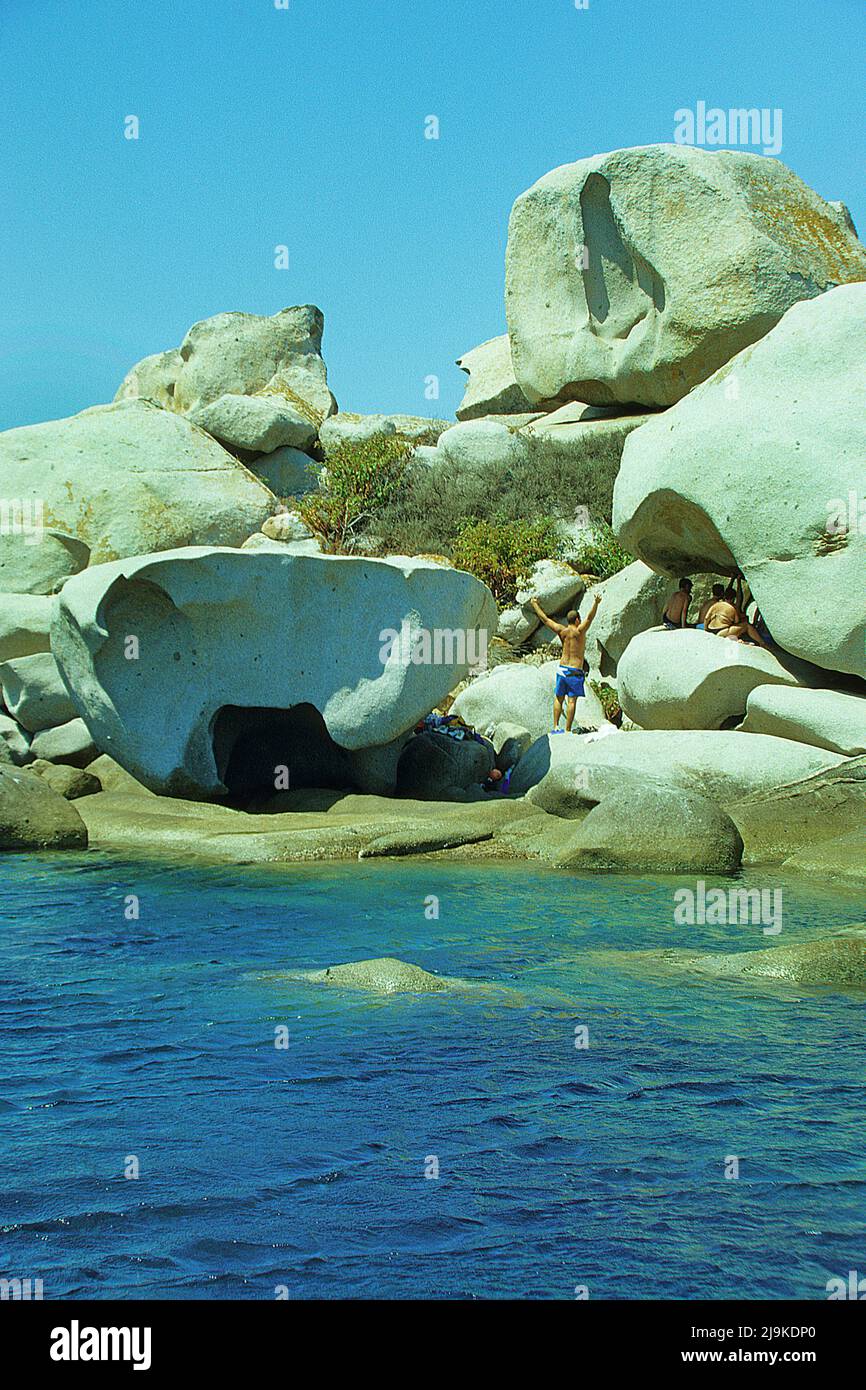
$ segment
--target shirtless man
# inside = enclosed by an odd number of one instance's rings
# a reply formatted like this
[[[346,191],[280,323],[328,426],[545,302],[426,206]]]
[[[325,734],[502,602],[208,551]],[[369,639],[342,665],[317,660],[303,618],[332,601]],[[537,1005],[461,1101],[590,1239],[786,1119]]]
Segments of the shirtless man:
[[[567,702],[566,715],[566,732],[571,732],[578,698],[584,696],[585,676],[584,665],[587,634],[599,606],[601,595],[596,592],[588,616],[581,621],[579,612],[572,610],[568,613],[566,625],[558,623],[546,615],[535,598],[530,600],[533,610],[543,623],[559,637],[562,643],[562,662],[557,666],[553,712],[553,732],[560,732],[559,725],[564,698]]]
[[[693,586],[691,580],[687,578],[681,578],[679,584],[679,588],[668,601],[663,614],[663,626],[669,630],[674,630],[687,627],[688,610]]]
[[[707,612],[705,618],[705,630],[710,633],[742,642],[747,639],[768,650],[769,646],[753,624],[748,622],[742,609],[739,605],[742,601],[742,588],[738,592],[730,585],[724,592],[723,598],[714,602]]]

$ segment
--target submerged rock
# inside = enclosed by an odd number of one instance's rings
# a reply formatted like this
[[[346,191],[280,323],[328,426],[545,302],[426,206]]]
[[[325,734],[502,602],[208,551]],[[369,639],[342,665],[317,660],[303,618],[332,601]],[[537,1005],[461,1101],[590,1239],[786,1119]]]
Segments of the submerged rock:
[[[759,978],[780,980],[800,985],[866,988],[866,925],[859,925],[831,936],[785,946],[776,946],[763,950],[701,956],[689,960],[688,969],[727,979]]]
[[[343,964],[316,971],[301,972],[288,978],[302,979],[309,983],[364,990],[380,994],[445,992],[452,982],[446,978],[435,976],[413,964],[387,957]]]
[[[260,551],[190,548],[93,568],[64,586],[52,634],[52,644],[76,706],[98,745],[153,791],[198,798],[253,791],[255,786],[352,785],[348,752],[389,744],[443,699],[476,659],[481,633],[486,640],[497,619],[490,591],[470,574],[414,559],[382,560]],[[351,637],[322,642],[322,623],[331,620]],[[430,650],[399,642],[403,630],[426,640]],[[129,634],[137,643],[130,656]]]
[[[506,257],[506,307],[512,360],[517,383],[530,401],[555,398],[670,406],[746,346],[761,338],[797,300],[809,299],[840,283],[866,278],[866,251],[835,210],[782,163],[745,151],[710,152],[694,146],[659,144],[596,155],[551,171],[517,199],[511,212]]]

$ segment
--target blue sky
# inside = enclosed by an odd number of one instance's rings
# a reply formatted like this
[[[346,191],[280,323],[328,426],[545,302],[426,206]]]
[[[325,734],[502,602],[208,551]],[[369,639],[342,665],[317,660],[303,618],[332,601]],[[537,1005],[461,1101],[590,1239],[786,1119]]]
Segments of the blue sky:
[[[503,269],[507,218],[514,198],[550,168],[595,152],[673,139],[675,110],[704,100],[709,105],[783,109],[783,160],[825,197],[844,199],[865,231],[862,53],[866,50],[866,9],[861,0],[755,1],[592,0],[580,11],[571,0],[290,0],[286,11],[260,0],[0,0],[0,51],[5,99],[0,150],[0,428],[62,416],[112,397],[126,370],[142,356],[178,344],[191,322],[231,308],[267,314],[294,303],[316,302],[325,312],[325,354],[332,386],[343,408],[454,415],[465,379],[453,359],[504,328]],[[425,380],[433,374],[441,381],[440,401],[425,400]],[[124,139],[124,117],[140,118],[140,139]],[[289,246],[289,270],[274,268],[276,245]],[[423,138],[428,115],[440,119],[439,141]]]

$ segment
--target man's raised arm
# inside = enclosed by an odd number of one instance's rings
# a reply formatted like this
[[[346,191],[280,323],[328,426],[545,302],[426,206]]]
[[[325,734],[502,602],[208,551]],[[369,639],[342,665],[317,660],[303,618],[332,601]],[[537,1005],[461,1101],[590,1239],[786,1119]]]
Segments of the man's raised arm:
[[[563,626],[547,616],[541,608],[536,598],[530,598],[530,605],[543,624],[556,633],[561,635],[566,630]]]
[[[586,618],[579,624],[581,632],[586,632],[589,628],[595,616],[601,600],[601,594],[596,592],[589,612]]]

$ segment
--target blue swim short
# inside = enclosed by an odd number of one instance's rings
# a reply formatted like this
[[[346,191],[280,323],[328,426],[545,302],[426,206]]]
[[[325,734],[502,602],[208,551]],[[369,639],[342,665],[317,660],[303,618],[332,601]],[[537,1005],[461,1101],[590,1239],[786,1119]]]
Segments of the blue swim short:
[[[566,666],[559,664],[556,669],[555,696],[559,698],[569,697],[582,698],[585,692],[585,673],[582,669]]]

